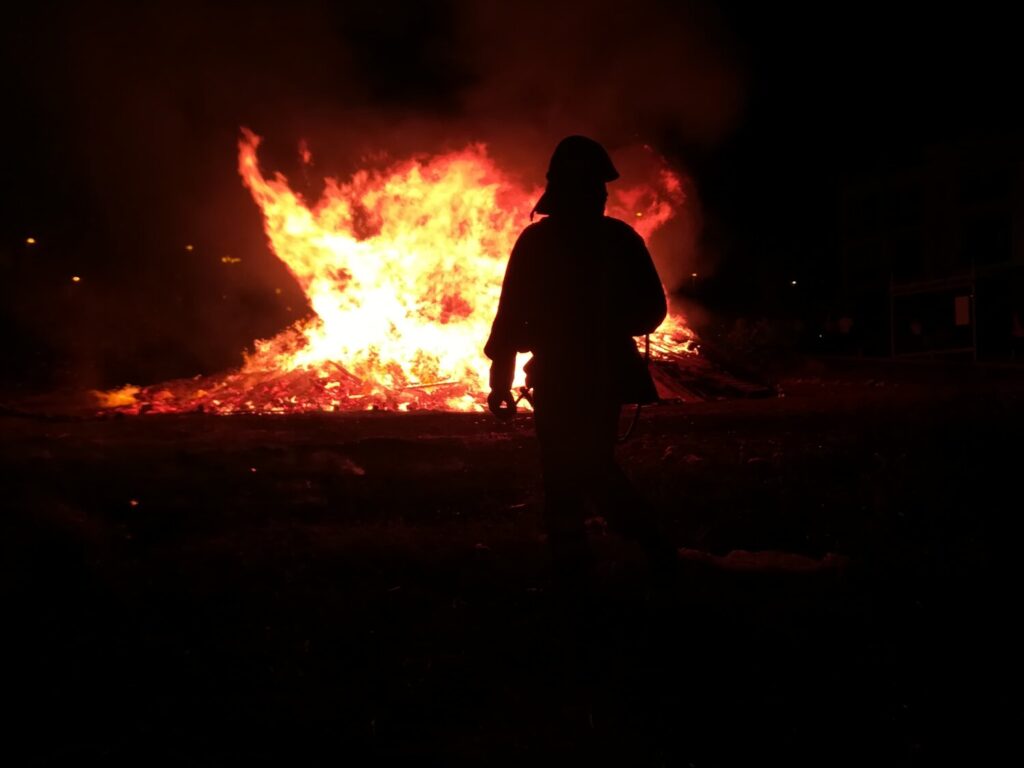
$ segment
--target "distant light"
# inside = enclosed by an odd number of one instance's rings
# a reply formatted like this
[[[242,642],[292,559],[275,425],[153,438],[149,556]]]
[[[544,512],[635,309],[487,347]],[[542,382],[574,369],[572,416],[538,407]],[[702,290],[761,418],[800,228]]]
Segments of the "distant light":
[[[274,289],[275,293],[275,294],[279,295],[282,293],[282,289],[278,287]]]
[[[30,236],[26,238],[25,243],[28,245],[33,245],[37,242],[35,238]]]
[[[637,218],[641,218],[643,215],[643,213],[641,212],[636,212],[636,214],[635,214]]]
[[[257,468],[255,467],[250,467],[250,472],[255,473],[257,472]]]
[[[81,281],[81,280],[80,276],[74,275],[76,276],[72,276],[71,281],[77,283]]]
[[[185,246],[185,250],[189,252],[191,252],[194,250],[194,246],[191,244],[186,244]]]
[[[286,309],[286,311],[290,312],[293,311],[291,306],[287,306]]]
[[[694,272],[691,275],[692,278],[696,278],[698,277],[698,273]]]
[[[133,498],[129,502],[130,506],[132,507],[136,507],[140,504],[138,500]]]
[[[791,283],[792,286],[797,286],[797,282],[796,280],[792,280]]]
[[[237,257],[233,257],[229,255],[221,256],[221,262],[225,264],[235,264],[239,263],[243,260]]]

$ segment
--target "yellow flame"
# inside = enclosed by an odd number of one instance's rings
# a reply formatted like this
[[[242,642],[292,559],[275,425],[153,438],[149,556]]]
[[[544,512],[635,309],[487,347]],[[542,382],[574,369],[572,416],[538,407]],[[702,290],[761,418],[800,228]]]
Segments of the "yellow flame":
[[[96,399],[99,405],[104,408],[114,408],[137,405],[137,401],[136,397],[140,391],[140,387],[133,385],[127,385],[122,388],[108,391],[92,390],[91,393]]]

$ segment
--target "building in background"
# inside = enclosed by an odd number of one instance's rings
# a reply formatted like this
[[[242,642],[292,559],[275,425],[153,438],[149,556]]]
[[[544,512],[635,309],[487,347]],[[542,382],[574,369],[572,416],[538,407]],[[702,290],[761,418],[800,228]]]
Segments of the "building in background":
[[[907,356],[958,356],[978,360],[1024,360],[1024,142],[1006,140],[936,145],[897,165],[860,171],[847,179],[841,192],[839,242],[842,269],[840,297],[827,328],[834,349],[849,354]]]

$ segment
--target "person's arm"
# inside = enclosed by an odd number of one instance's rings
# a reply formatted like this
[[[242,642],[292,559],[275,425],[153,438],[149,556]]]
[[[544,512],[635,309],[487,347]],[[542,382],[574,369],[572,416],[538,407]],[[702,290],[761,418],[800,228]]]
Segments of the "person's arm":
[[[527,229],[520,236],[512,250],[504,277],[499,305],[489,338],[484,348],[485,355],[492,360],[489,380],[491,395],[488,399],[492,411],[496,412],[496,403],[512,402],[510,393],[514,377],[517,351],[523,346],[526,329],[526,314],[527,292],[529,285],[527,274],[527,245],[529,238]]]
[[[663,287],[649,252],[643,240],[636,232],[631,230],[629,234],[629,247],[628,256],[624,261],[624,270],[626,274],[622,275],[622,295],[620,320],[623,331],[631,336],[638,336],[650,333],[657,329],[667,316],[667,302]]]

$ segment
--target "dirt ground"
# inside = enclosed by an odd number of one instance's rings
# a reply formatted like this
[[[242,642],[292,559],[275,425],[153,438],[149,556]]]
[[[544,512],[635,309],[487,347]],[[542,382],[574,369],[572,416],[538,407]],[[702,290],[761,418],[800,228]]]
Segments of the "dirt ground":
[[[782,398],[663,405],[646,409],[634,438],[621,448],[621,463],[657,508],[669,537],[687,554],[674,585],[653,583],[639,549],[590,521],[598,565],[592,606],[565,606],[548,589],[530,416],[506,427],[483,415],[378,413],[263,417],[191,415],[99,418],[9,411],[0,417],[6,724],[7,765],[359,765],[411,757],[430,764],[509,764],[736,765],[927,765],[962,759],[971,764],[1011,764],[1020,759],[1022,632],[1018,629],[1024,377],[1018,370],[834,365],[813,368],[782,382]]]

